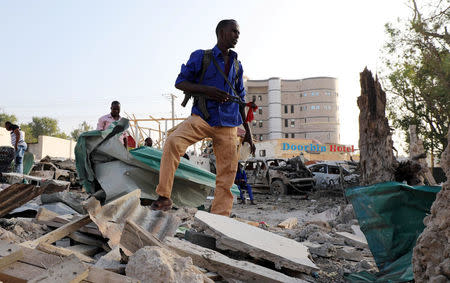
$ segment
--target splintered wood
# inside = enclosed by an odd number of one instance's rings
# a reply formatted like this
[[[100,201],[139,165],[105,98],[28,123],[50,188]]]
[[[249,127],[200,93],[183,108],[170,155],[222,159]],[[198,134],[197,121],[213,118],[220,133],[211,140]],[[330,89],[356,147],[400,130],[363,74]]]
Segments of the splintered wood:
[[[370,185],[395,180],[395,171],[398,164],[393,153],[393,143],[388,120],[385,115],[386,99],[386,95],[377,79],[375,81],[371,73],[366,67],[360,75],[361,95],[357,101],[360,110],[359,121],[359,131],[360,135],[359,140],[361,175],[361,185]]]

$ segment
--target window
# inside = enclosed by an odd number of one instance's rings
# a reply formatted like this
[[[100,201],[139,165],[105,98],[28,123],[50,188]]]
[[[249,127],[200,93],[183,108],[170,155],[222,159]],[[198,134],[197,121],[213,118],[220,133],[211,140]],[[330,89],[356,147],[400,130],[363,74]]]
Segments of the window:
[[[256,126],[257,123],[256,120],[253,120],[252,123],[253,126]]]
[[[293,119],[291,119],[291,127],[295,127],[295,120]]]
[[[295,133],[291,133],[291,138],[295,138]]]
[[[315,110],[316,108],[315,107],[317,106],[313,105],[311,106],[311,110]]]
[[[259,138],[260,141],[264,140],[263,139],[263,135],[260,135]]]
[[[266,155],[266,150],[259,150],[259,156],[261,157],[265,157]]]
[[[294,113],[294,105],[291,105],[291,113]]]
[[[259,114],[262,115],[262,108],[259,108],[258,111]]]
[[[288,106],[286,105],[284,105],[284,113],[288,113]]]
[[[325,92],[326,96],[331,96],[331,92],[326,92],[326,94]]]
[[[285,138],[289,138],[289,134],[285,134]]]
[[[307,95],[306,91],[304,94],[303,92],[303,96],[306,97]]]
[[[285,119],[285,127],[288,127],[288,119]]]
[[[316,107],[316,110],[320,110],[320,106],[318,104]]]
[[[256,101],[256,96],[254,94],[252,97],[252,101]]]
[[[262,128],[263,126],[263,121],[259,121],[259,127]]]
[[[337,166],[329,165],[328,168],[328,173],[331,174],[339,175],[340,173],[339,167]]]
[[[310,167],[311,172],[322,173],[326,173],[326,165],[317,165]]]
[[[261,101],[262,101],[262,96],[260,96],[262,95],[258,96],[258,100]]]

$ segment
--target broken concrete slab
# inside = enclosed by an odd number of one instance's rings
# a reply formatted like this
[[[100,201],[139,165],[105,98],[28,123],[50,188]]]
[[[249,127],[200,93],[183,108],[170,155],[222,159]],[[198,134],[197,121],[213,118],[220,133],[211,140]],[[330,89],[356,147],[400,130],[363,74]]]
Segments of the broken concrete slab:
[[[300,279],[291,277],[281,273],[255,264],[250,262],[234,260],[216,251],[209,249],[172,237],[167,237],[164,242],[169,248],[177,252],[179,255],[192,258],[194,264],[215,272],[216,272],[228,281],[229,279],[240,280],[246,282],[306,282]]]
[[[293,270],[309,273],[318,270],[317,266],[308,258],[309,254],[308,250],[303,244],[255,227],[234,220],[224,216],[212,214],[202,211],[198,211],[195,216],[196,222],[205,229],[206,233],[211,235],[216,238],[216,244],[218,249],[227,250],[240,251],[248,254],[257,259],[265,259],[274,263],[276,268],[280,269],[283,267]]]
[[[334,207],[317,214],[314,214],[311,218],[311,220],[315,220],[327,222],[335,220],[337,216],[339,213],[339,207]]]
[[[351,245],[355,247],[364,248],[368,248],[368,244],[366,239],[360,236],[346,232],[337,232],[336,234],[341,236],[345,238],[345,242],[349,245]]]
[[[99,201],[92,197],[85,202],[85,207],[94,223],[96,223],[103,236],[109,239],[108,243],[112,249],[119,244],[123,229],[127,220],[131,220],[139,226],[148,231],[161,240],[166,236],[173,236],[180,222],[180,220],[172,214],[166,212],[150,210],[149,208],[140,205],[140,190],[136,190],[103,206],[101,206]]]
[[[80,214],[85,214],[87,213],[85,209],[83,208],[82,203],[85,199],[81,199],[75,194],[71,192],[67,191],[62,191],[64,192],[58,192],[50,194],[46,194],[41,196],[41,200],[43,204],[59,203],[59,202],[63,203],[67,205]],[[67,214],[65,213],[59,213],[62,214]]]
[[[312,255],[313,254],[323,257],[328,258],[336,256],[337,250],[336,252],[336,248],[334,245],[327,243],[320,245],[312,247],[312,246],[309,247],[309,251]]]
[[[194,266],[190,257],[182,257],[169,251],[167,249],[155,246],[147,246],[142,248],[130,257],[126,269],[126,275],[141,280],[142,283],[149,283],[182,282],[191,282],[195,283],[214,282],[208,278],[195,266]]]

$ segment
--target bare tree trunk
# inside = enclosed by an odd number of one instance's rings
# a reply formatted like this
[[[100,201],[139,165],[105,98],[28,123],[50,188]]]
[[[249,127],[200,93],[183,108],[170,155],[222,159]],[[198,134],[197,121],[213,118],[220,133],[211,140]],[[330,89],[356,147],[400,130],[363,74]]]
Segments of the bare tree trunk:
[[[361,185],[369,185],[384,182],[395,180],[395,170],[398,164],[393,153],[393,144],[388,121],[385,115],[386,95],[377,79],[374,80],[371,72],[366,67],[360,75],[361,94],[357,102],[360,110],[359,123],[359,130],[360,136],[359,143],[361,171]]]
[[[436,199],[431,208],[431,215],[424,218],[425,229],[419,237],[413,255],[413,271],[416,282],[450,282],[450,189],[450,130],[448,136],[449,144],[442,155],[441,161],[441,165],[447,177],[447,181],[444,184],[441,191],[437,195]]]

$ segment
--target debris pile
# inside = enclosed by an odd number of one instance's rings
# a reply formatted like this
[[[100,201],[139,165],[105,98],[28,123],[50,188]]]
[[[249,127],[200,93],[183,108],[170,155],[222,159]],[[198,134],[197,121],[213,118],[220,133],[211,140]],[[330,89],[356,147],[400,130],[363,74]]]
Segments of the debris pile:
[[[437,195],[436,199],[431,208],[431,215],[425,217],[424,222],[426,227],[422,234],[418,238],[416,247],[414,248],[413,265],[415,279],[419,282],[448,282],[450,279],[450,191],[450,131],[448,135],[449,145],[442,154],[441,163],[447,177],[447,182],[443,185],[442,189]]]

